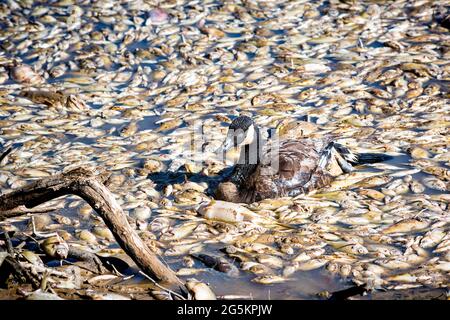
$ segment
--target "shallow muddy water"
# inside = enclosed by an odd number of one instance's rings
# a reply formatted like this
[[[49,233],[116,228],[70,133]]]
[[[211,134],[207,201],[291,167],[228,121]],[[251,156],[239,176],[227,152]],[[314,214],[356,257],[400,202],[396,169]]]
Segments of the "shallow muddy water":
[[[173,270],[188,269],[193,275],[179,277],[206,281],[218,296],[236,295],[253,299],[323,299],[319,293],[339,291],[360,284],[375,292],[448,288],[450,265],[450,195],[450,31],[444,22],[450,11],[447,1],[220,1],[12,1],[0,2],[0,151],[12,145],[13,151],[0,165],[0,189],[2,195],[33,181],[74,167],[103,168],[113,175],[108,186],[141,236]],[[275,200],[245,206],[268,220],[263,223],[229,224],[203,218],[196,209],[211,198],[217,184],[228,175],[238,151],[231,152],[225,164],[215,152],[224,140],[229,122],[239,115],[249,115],[261,128],[282,130],[287,123],[298,121],[292,128],[318,140],[330,134],[346,146],[358,153],[377,152],[393,156],[386,162],[357,167],[354,172],[341,176],[325,189],[292,199]],[[50,202],[59,209],[43,215],[39,232],[67,231],[63,239],[86,250],[115,256],[118,244],[94,230],[105,225],[80,199],[72,196]],[[198,253],[224,257],[240,271],[235,278],[188,259]],[[31,230],[29,215],[0,222],[3,231],[18,231],[14,244],[20,246]],[[127,284],[147,285],[151,282],[136,274],[138,270],[132,263]],[[191,146],[195,128],[203,126],[202,143]],[[238,250],[237,256],[223,251],[229,245]],[[80,236],[82,230],[89,230],[94,237]],[[35,245],[31,250],[45,256]]]

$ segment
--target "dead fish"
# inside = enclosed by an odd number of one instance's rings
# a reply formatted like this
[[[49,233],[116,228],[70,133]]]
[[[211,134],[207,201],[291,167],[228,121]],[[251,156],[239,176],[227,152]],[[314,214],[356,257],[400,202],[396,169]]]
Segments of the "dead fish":
[[[125,137],[129,137],[133,136],[137,132],[139,128],[136,122],[132,122],[122,127],[119,131],[120,136]]]
[[[131,298],[127,297],[126,296],[114,293],[108,293],[90,292],[86,292],[86,295],[92,299],[95,300],[131,300]]]
[[[231,276],[237,276],[239,273],[239,271],[236,266],[235,266],[224,258],[222,257],[215,256],[211,256],[206,254],[191,254],[191,256],[200,261],[208,267],[212,268],[220,272],[226,273],[227,274]]]
[[[177,276],[190,276],[198,274],[209,270],[207,269],[189,268],[181,268],[177,270],[176,273]]]
[[[227,222],[240,222],[245,220],[247,216],[252,214],[251,211],[242,206],[233,204],[228,202],[221,201],[217,201],[213,200],[208,204],[201,206],[198,210],[199,213],[207,219],[216,220]]]
[[[169,241],[182,239],[186,237],[194,231],[194,229],[198,227],[198,223],[196,222],[190,222],[192,223],[187,223],[181,224],[181,225],[166,232],[164,234],[161,238],[161,240],[165,241]]]
[[[10,68],[10,74],[12,79],[20,83],[33,85],[40,84],[44,82],[44,79],[33,70],[30,66],[23,64],[18,64]]]
[[[300,263],[296,266],[297,270],[306,271],[314,270],[320,268],[326,264],[327,264],[328,261],[325,259],[319,258],[315,258],[317,259],[312,259],[308,261]]]
[[[43,241],[40,245],[43,250],[49,257],[59,259],[66,259],[68,255],[69,250],[69,246],[68,245],[61,237],[57,235],[58,236],[53,236],[48,238]]]
[[[254,282],[267,285],[270,284],[282,283],[288,280],[284,277],[275,275],[263,275],[265,276],[260,276],[253,279],[250,281]]]
[[[147,25],[151,24],[155,25],[159,25],[167,22],[169,18],[169,16],[167,12],[162,8],[157,8],[159,7],[152,9],[148,14],[148,18],[146,22]]]
[[[216,296],[209,286],[204,283],[201,282],[194,279],[189,279],[191,280],[186,281],[186,288],[188,289],[194,300],[217,300]]]
[[[438,245],[446,235],[446,234],[447,233],[440,229],[435,229],[427,232],[424,236],[420,241],[420,246],[423,248],[431,248]]]
[[[382,230],[383,234],[404,233],[414,232],[426,228],[429,224],[429,222],[422,220],[416,219],[410,218],[412,219],[405,219],[398,222]]]
[[[384,267],[388,269],[395,270],[400,270],[407,269],[411,268],[411,264],[408,263],[404,261],[397,259],[381,259],[379,260],[375,260],[375,263],[379,264],[379,265]]]
[[[50,293],[44,292],[40,289],[39,289],[35,291],[28,295],[27,294],[26,300],[65,300],[53,293]]]

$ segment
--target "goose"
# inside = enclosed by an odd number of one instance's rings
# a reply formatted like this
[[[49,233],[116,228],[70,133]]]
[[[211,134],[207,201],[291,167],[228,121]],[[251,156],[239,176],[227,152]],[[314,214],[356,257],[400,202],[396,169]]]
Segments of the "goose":
[[[215,199],[238,203],[251,203],[269,198],[292,197],[325,187],[331,183],[336,176],[353,171],[356,165],[379,162],[391,159],[389,155],[378,153],[365,153],[359,154],[336,142],[336,137],[330,135],[322,138],[300,137],[294,134],[285,139],[274,139],[265,143],[259,128],[249,116],[239,116],[233,120],[229,126],[227,136],[220,150],[224,152],[232,148],[241,147],[239,159],[235,165],[230,176],[220,183],[215,191]]]

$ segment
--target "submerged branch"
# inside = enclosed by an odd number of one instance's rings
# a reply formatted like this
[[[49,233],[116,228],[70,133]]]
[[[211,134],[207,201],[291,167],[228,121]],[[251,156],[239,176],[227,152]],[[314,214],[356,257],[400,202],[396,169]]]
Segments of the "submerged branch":
[[[145,273],[159,281],[166,283],[175,289],[184,284],[171,269],[161,262],[156,255],[145,244],[128,222],[126,216],[112,194],[104,184],[108,177],[104,175],[96,175],[93,171],[81,168],[73,170],[33,182],[26,186],[7,194],[0,196],[0,220],[25,213],[29,209],[33,208],[41,204],[59,197],[72,194],[82,198],[99,214],[113,234],[116,240],[121,247]]]

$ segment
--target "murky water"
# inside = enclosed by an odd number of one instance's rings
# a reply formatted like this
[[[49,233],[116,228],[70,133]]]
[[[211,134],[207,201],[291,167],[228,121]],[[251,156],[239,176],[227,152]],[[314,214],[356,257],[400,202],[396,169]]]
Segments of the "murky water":
[[[190,268],[206,270],[192,276],[209,284],[217,295],[240,295],[255,299],[318,299],[317,293],[338,291],[357,284],[367,284],[370,289],[397,290],[413,288],[444,288],[448,286],[450,257],[448,248],[450,171],[449,129],[450,125],[450,35],[440,16],[449,10],[447,1],[278,1],[274,2],[242,1],[82,1],[10,1],[0,3],[0,147],[14,146],[14,151],[0,167],[0,193],[7,193],[36,179],[78,166],[104,168],[114,175],[110,187],[132,223],[136,225],[135,208],[151,207],[151,216],[139,222],[149,225],[139,231],[142,237],[153,240],[162,258],[175,270],[186,267],[184,259],[190,251],[175,255],[167,254],[171,248],[196,243],[203,253],[223,256],[240,269],[241,263],[223,252],[224,246],[233,245],[243,250],[250,261],[255,262],[268,252],[250,248],[251,243],[266,244],[283,263],[279,268],[270,267],[272,274],[283,277],[283,272],[298,255],[324,248],[320,256],[311,259],[325,259],[327,263],[311,271],[296,271],[281,282],[266,285],[254,282],[257,273],[241,270],[237,278],[206,268],[199,260]],[[234,117],[248,114],[262,128],[279,128],[283,121],[305,120],[307,114],[312,130],[308,135],[317,139],[331,133],[356,152],[378,152],[391,154],[393,158],[384,163],[358,167],[356,171],[315,196],[297,199],[288,205],[269,205],[265,212],[250,206],[251,210],[268,215],[277,222],[296,226],[293,230],[238,226],[227,234],[224,224],[204,219],[195,213],[195,208],[206,199],[211,199],[216,186],[232,169],[229,163],[221,163],[214,152],[224,139],[227,126]],[[93,251],[118,247],[116,243],[98,236],[92,244],[78,237],[79,231],[103,225],[93,212],[83,213],[83,202],[74,197],[52,201],[63,208],[49,214],[53,221],[41,227],[43,231],[67,230],[67,241]],[[29,217],[1,222],[2,229],[30,232]],[[204,125],[205,142],[200,150],[190,150],[191,134],[200,122]],[[172,231],[193,221],[199,226],[179,239],[164,240]],[[26,98],[23,91],[63,92],[63,99],[41,94]],[[385,231],[402,220],[412,223],[397,232]],[[362,254],[345,251],[348,244],[369,248]],[[197,193],[182,188],[188,181],[205,190]],[[375,172],[387,180],[383,183],[374,183],[369,175]],[[58,223],[54,215],[70,217],[70,223]],[[148,284],[143,277],[135,276],[129,283]],[[16,71],[24,64],[33,68],[22,75]],[[293,248],[290,254],[280,251],[284,244]],[[157,229],[158,217],[168,224]],[[164,195],[167,186],[173,186],[174,192]],[[293,131],[306,125],[300,121]],[[415,225],[425,222],[427,227],[419,228]],[[339,270],[330,271],[335,262]]]

